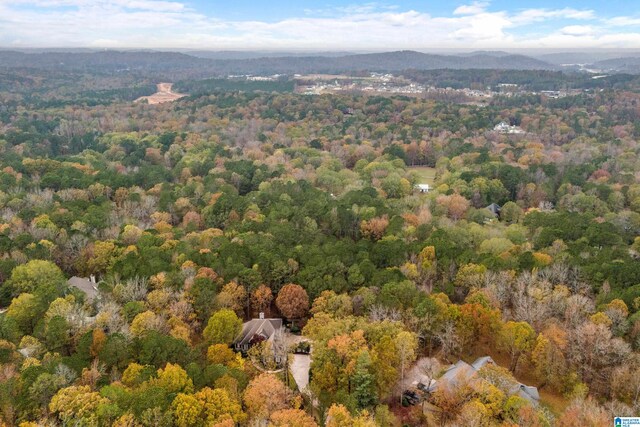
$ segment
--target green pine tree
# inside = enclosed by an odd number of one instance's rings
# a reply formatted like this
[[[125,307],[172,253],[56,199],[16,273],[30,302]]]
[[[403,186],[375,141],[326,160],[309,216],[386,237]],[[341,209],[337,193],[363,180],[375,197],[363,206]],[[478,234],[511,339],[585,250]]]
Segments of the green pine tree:
[[[372,406],[376,403],[377,399],[375,388],[374,376],[371,372],[372,366],[371,358],[368,351],[365,350],[358,356],[355,373],[353,379],[353,396],[357,403],[359,409],[367,408]]]

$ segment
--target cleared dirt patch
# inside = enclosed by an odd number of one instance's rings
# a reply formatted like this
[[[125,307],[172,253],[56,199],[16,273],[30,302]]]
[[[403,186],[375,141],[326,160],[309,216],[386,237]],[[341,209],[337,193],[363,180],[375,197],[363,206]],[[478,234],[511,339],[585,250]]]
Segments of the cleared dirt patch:
[[[188,95],[184,94],[176,93],[172,91],[172,83],[163,82],[157,84],[157,92],[149,96],[144,96],[139,98],[134,102],[140,102],[146,99],[149,105],[158,104],[167,102],[171,102],[186,96]]]

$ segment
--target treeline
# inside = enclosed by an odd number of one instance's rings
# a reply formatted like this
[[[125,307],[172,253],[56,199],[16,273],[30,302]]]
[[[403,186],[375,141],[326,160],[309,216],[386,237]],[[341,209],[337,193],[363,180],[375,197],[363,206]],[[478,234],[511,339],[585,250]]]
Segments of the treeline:
[[[218,92],[234,91],[251,92],[293,92],[295,84],[294,80],[284,77],[271,81],[259,81],[244,79],[225,78],[200,80],[180,81],[175,84],[174,89],[179,92],[189,93],[193,97],[208,95]]]
[[[0,62],[4,68],[32,68],[71,72],[86,72],[115,75],[120,74],[134,74],[176,80],[189,78],[202,78],[213,75],[224,76],[231,74],[255,74],[259,75],[309,73],[336,73],[365,71],[384,71],[388,72],[410,69],[555,69],[554,65],[523,55],[507,55],[499,56],[481,53],[461,56],[429,54],[412,51],[402,51],[334,56],[321,56],[317,55],[251,58],[245,59],[218,59],[198,57],[176,52],[131,51],[65,52],[50,52],[30,53],[0,50]]]
[[[132,101],[142,96],[150,95],[156,91],[156,85],[147,77],[128,75],[109,75],[105,73],[93,72],[64,72],[52,70],[43,71],[36,69],[10,68],[0,74],[0,91],[3,101],[3,105],[21,105],[36,109],[52,108],[65,106],[82,105],[91,106],[102,105],[106,106],[115,102],[125,102]]]
[[[406,77],[417,82],[442,88],[451,87],[457,89],[466,88],[485,89],[489,87],[495,90],[500,90],[499,84],[517,84],[520,89],[532,91],[578,89],[624,89],[637,88],[640,83],[639,76],[627,74],[614,74],[602,78],[594,79],[592,74],[586,73],[567,72],[546,70],[485,70],[481,69],[465,70],[439,69],[441,70],[408,70],[401,73]]]

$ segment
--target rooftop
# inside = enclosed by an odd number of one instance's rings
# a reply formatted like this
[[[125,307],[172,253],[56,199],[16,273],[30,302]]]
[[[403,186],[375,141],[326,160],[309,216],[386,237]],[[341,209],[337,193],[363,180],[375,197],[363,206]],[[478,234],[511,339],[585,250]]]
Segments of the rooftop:
[[[257,335],[262,335],[268,340],[276,331],[282,327],[282,319],[270,318],[272,319],[253,319],[243,324],[243,327],[241,332],[236,339],[235,344],[239,346],[247,344]]]
[[[92,300],[97,297],[98,291],[95,283],[89,278],[84,278],[76,276],[72,276],[67,282],[69,286],[74,287],[80,290],[86,294],[88,300]]]
[[[471,364],[461,360],[450,366],[442,376],[438,380],[432,381],[428,388],[429,392],[435,391],[438,387],[449,387],[458,385],[458,383],[462,383],[473,380],[479,370],[490,364],[496,364],[489,355],[477,359]],[[513,388],[510,394],[516,394],[524,398],[535,404],[539,399],[539,394],[537,388],[532,386],[528,386],[521,383],[515,383]]]

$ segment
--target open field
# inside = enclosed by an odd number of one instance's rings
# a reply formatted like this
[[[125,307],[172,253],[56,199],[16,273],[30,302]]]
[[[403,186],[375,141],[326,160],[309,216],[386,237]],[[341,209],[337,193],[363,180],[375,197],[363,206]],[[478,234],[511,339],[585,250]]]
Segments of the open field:
[[[173,83],[168,83],[164,82],[157,84],[157,92],[149,96],[144,96],[139,98],[134,102],[139,102],[146,99],[150,105],[174,101],[188,95],[173,92],[172,89]]]
[[[436,172],[435,168],[424,166],[412,166],[407,169],[415,173],[419,176],[419,184],[428,184],[433,187],[435,180]]]

